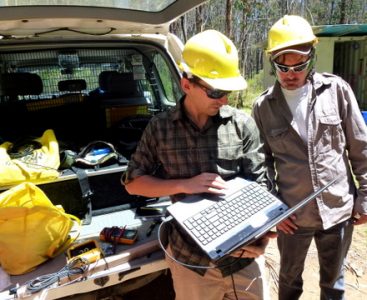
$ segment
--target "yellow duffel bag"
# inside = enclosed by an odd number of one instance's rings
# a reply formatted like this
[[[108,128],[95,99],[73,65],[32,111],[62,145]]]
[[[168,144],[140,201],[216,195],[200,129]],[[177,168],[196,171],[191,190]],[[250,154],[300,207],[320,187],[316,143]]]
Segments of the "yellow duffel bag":
[[[61,206],[55,206],[48,198],[41,189],[32,183],[26,182],[18,185],[0,194],[0,265],[4,271],[11,275],[19,275],[29,272],[42,263],[64,252],[77,237],[79,234],[81,221],[75,216],[65,213]],[[74,225],[73,236],[70,234]]]
[[[27,181],[38,183],[49,181],[51,181],[59,177],[59,173],[58,169],[60,164],[59,146],[54,133],[52,129],[47,129],[41,137],[29,141],[29,145],[37,145],[32,149],[15,149],[14,145],[10,142],[5,142],[0,145],[0,186],[9,186],[21,183]]]

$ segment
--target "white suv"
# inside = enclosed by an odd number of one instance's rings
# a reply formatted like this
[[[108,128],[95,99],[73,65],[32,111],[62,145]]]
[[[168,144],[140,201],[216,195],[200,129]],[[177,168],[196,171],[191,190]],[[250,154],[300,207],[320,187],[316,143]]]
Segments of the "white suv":
[[[61,204],[67,212],[76,215],[85,222],[78,241],[97,240],[103,249],[103,244],[99,239],[99,234],[104,227],[132,225],[139,230],[138,240],[133,246],[118,245],[115,253],[97,262],[83,280],[59,282],[34,293],[27,291],[25,283],[42,275],[56,271],[66,263],[66,257],[62,255],[37,268],[34,272],[18,276],[9,276],[9,285],[0,294],[1,298],[21,298],[54,299],[125,283],[129,279],[156,272],[166,267],[156,239],[156,230],[148,239],[146,232],[151,226],[134,215],[136,207],[161,200],[130,196],[120,183],[120,178],[146,124],[151,116],[174,106],[182,95],[179,82],[180,76],[176,63],[180,58],[183,43],[174,35],[169,33],[169,24],[190,9],[201,4],[204,0],[126,0],[122,1],[104,0],[0,1],[0,143],[7,141],[14,142],[31,137],[39,137],[48,129],[53,129],[59,145],[61,165],[58,179],[38,185],[55,204]],[[112,145],[119,154],[119,160],[91,165],[72,165],[76,155],[91,143],[97,148]],[[75,169],[82,169],[88,185],[83,184]],[[1,191],[7,190],[10,186],[2,186]],[[14,288],[18,283],[20,288]]]

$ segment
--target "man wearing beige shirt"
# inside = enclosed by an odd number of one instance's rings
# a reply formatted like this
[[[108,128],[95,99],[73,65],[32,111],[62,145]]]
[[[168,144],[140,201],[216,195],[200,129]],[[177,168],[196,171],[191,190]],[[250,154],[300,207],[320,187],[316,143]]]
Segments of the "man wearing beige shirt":
[[[299,16],[283,16],[269,31],[267,52],[276,80],[274,86],[265,91],[256,101],[253,108],[253,115],[264,142],[267,166],[279,197],[291,207],[311,193],[337,177],[337,181],[317,198],[290,218],[278,225],[278,246],[281,257],[281,264],[279,278],[279,300],[297,300],[302,293],[302,275],[305,260],[311,241],[314,240],[317,248],[320,266],[320,299],[344,299],[344,264],[351,242],[353,226],[367,222],[367,129],[363,119],[353,92],[348,83],[339,77],[331,74],[319,74],[314,71],[316,38],[309,23]],[[353,173],[358,184],[353,180]]]

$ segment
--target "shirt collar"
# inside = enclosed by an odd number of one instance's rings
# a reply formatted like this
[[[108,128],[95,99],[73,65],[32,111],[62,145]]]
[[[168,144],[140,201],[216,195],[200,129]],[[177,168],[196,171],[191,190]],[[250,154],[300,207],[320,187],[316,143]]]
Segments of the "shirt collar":
[[[184,95],[177,103],[175,107],[173,109],[172,113],[172,117],[173,121],[175,121],[183,118],[185,114],[184,112],[183,103],[186,96]]]
[[[330,85],[331,83],[330,79],[327,77],[321,75],[323,74],[315,73],[313,76],[313,83],[315,90],[316,90],[323,86],[324,85]]]

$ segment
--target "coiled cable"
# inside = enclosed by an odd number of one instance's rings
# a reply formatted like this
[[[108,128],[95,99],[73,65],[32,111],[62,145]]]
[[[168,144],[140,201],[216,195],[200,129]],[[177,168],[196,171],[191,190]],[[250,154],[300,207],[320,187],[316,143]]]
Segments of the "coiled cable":
[[[56,272],[40,276],[27,282],[26,283],[26,290],[32,294],[38,292],[43,289],[50,286],[55,283],[60,281],[63,278],[72,278],[72,276],[84,274],[88,271],[90,263],[86,258],[76,257],[66,264],[63,268]]]

